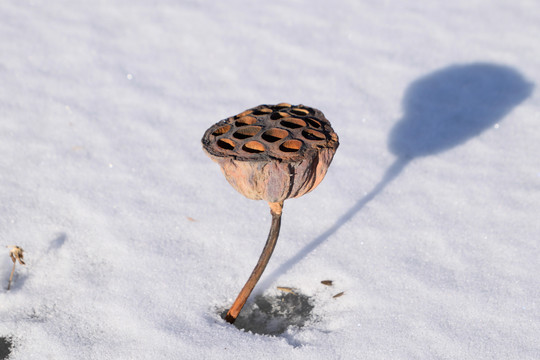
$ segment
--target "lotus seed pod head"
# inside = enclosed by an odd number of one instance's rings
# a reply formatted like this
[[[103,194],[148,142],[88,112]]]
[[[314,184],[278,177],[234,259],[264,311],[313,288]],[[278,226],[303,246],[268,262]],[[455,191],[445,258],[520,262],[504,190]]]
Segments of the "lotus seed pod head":
[[[323,179],[339,145],[338,137],[321,111],[314,108],[301,105],[294,106],[287,103],[274,105],[260,105],[216,123],[207,130],[202,139],[203,148],[212,159],[219,164],[228,182],[239,192],[248,198],[256,200],[265,200],[271,203],[281,202],[287,199],[301,196],[314,189]]]

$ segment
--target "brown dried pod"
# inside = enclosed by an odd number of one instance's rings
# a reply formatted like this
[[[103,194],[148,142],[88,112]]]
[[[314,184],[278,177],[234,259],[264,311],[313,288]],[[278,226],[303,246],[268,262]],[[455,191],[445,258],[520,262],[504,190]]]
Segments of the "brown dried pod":
[[[333,130],[330,123],[320,110],[302,105],[294,106],[285,102],[275,105],[261,105],[247,110],[216,123],[207,130],[202,139],[203,148],[212,159],[219,164],[228,182],[239,192],[250,199],[268,201],[272,216],[272,224],[266,245],[254,271],[226,316],[226,320],[233,323],[261,275],[271,255],[279,234],[281,215],[284,200],[301,196],[313,190],[323,179],[339,145],[338,136]]]
[[[219,164],[227,180],[238,192],[251,199],[272,202],[281,202],[286,199],[298,197],[314,189],[323,179],[338,146],[338,137],[321,111],[301,105],[286,107],[287,103],[277,105],[261,105],[219,122],[208,129],[202,139],[203,147],[210,157]]]

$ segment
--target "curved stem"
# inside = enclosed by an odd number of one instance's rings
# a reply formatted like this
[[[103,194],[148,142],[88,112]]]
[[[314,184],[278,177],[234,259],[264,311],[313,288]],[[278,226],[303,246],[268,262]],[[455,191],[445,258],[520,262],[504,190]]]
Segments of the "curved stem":
[[[279,234],[281,222],[281,217],[283,202],[278,203],[269,203],[271,209],[272,221],[270,230],[266,244],[257,263],[248,280],[240,292],[235,301],[227,313],[225,319],[228,322],[232,324],[236,319],[265,269],[276,245]]]

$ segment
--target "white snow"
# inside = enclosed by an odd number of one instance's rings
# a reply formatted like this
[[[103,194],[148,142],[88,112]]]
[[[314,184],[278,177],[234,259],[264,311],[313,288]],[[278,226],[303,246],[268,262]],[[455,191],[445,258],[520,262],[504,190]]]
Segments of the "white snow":
[[[540,3],[532,0],[380,1],[198,1],[130,1],[5,0],[0,6],[0,245],[20,245],[25,251],[26,266],[17,265],[11,291],[6,290],[12,264],[7,247],[0,259],[0,336],[12,343],[11,359],[540,359],[540,95]],[[286,201],[278,246],[255,292],[270,299],[283,293],[276,286],[292,287],[314,305],[303,327],[292,327],[276,336],[240,331],[222,320],[219,312],[231,305],[250,273],[265,242],[271,218],[266,204],[241,197],[225,180],[218,167],[201,150],[200,139],[209,125],[254,106],[284,102],[321,108],[339,135],[341,144],[323,183],[308,196]],[[327,278],[334,281],[330,288],[319,283]]]

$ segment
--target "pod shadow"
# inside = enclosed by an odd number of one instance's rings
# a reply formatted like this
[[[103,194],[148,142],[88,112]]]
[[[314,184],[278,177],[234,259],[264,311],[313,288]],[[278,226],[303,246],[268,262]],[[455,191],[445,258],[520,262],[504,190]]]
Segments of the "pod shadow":
[[[478,135],[501,120],[512,110],[532,93],[533,85],[527,82],[517,71],[505,66],[478,63],[469,65],[456,65],[440,70],[421,78],[410,85],[405,94],[403,101],[404,117],[397,122],[390,134],[388,146],[391,152],[399,158],[411,158],[436,154],[459,145]]]
[[[381,179],[368,194],[361,198],[349,209],[338,218],[333,225],[319,235],[266,277],[260,288],[267,288],[270,284],[271,280],[286,272],[310,253],[348,222],[368,203],[373,199],[401,174],[404,168],[414,159],[447,151],[468,141],[503,120],[506,115],[533,93],[534,85],[526,80],[518,71],[506,66],[484,63],[455,65],[436,71],[418,79],[407,88],[403,100],[404,116],[395,125],[389,134],[388,149],[396,156],[396,160],[388,168]]]

